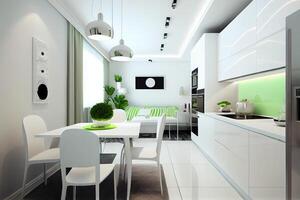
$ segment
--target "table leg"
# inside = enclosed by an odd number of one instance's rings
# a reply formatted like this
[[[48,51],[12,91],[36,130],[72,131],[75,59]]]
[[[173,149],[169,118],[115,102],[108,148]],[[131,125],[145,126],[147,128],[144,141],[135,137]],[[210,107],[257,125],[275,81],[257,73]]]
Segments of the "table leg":
[[[130,198],[131,185],[132,169],[132,165],[131,148],[131,143],[129,138],[124,138],[125,148],[126,163],[127,175],[127,200],[131,199]]]

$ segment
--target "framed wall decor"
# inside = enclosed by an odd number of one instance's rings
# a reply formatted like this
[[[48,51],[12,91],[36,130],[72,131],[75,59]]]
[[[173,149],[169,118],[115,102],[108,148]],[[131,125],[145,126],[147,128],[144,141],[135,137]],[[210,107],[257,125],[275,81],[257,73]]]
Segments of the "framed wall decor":
[[[144,89],[152,90],[150,89],[159,90],[164,89],[164,77],[160,76],[151,76],[147,77],[145,76],[141,76],[139,77],[135,77],[135,87],[137,90],[141,89],[145,90]]]

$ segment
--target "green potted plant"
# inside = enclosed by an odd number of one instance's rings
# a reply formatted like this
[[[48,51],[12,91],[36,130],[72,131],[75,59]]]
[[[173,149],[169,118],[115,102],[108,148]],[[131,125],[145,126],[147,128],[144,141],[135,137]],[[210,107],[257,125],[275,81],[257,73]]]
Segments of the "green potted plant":
[[[93,119],[93,123],[98,126],[104,126],[110,123],[107,122],[113,117],[113,109],[111,105],[107,103],[98,103],[92,107],[90,111],[91,117]]]
[[[121,109],[125,110],[125,108],[129,105],[128,100],[127,100],[125,95],[121,94],[115,94],[116,89],[113,86],[107,85],[104,87],[106,94],[105,104],[106,103],[112,105],[117,109]]]
[[[115,81],[117,85],[117,88],[118,90],[121,89],[122,76],[117,74],[115,74],[114,77]]]
[[[217,104],[219,107],[219,111],[222,112],[231,112],[231,108],[230,105],[231,107],[231,102],[230,102],[226,100],[222,101],[221,101]]]

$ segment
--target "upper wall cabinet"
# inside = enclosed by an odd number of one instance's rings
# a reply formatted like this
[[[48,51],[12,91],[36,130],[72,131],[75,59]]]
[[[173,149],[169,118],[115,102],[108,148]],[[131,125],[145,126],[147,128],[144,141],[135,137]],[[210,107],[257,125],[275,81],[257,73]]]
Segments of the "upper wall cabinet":
[[[257,0],[257,57],[257,63],[259,71],[266,71],[286,66],[286,17],[300,9],[300,0]]]
[[[300,9],[300,0],[255,0],[237,17],[220,33],[219,40],[219,81],[227,80],[262,72],[281,68],[286,66],[286,32],[285,28],[286,21],[286,17]],[[250,60],[249,55],[245,55],[242,51],[247,51],[247,49],[251,52],[255,51],[255,58],[252,56]],[[252,62],[254,58],[256,62]]]
[[[191,69],[193,70],[196,68],[198,68],[198,88],[196,89],[204,89],[205,87],[205,72],[206,60],[206,56],[207,56],[205,43],[206,41],[206,34],[204,34],[197,43],[192,50],[191,55]]]
[[[255,19],[257,7],[257,3],[254,1],[239,15],[220,33],[219,38],[219,61],[229,57],[250,46],[256,43],[256,17]]]
[[[286,34],[285,29],[281,31],[276,33],[258,42],[256,46],[257,56],[257,71],[266,71],[286,66]]]
[[[258,41],[259,41],[272,35],[280,31],[281,31],[285,30],[286,18],[288,16],[298,10],[299,10],[300,6],[300,0],[256,0],[257,2],[257,37]]]
[[[219,80],[228,80],[233,78],[236,77],[244,76],[248,74],[252,74],[256,72],[257,70],[256,66],[257,64],[257,53],[255,47],[250,47],[252,48],[247,48],[232,56],[227,58],[220,61],[219,62],[218,66],[219,70],[218,72]]]

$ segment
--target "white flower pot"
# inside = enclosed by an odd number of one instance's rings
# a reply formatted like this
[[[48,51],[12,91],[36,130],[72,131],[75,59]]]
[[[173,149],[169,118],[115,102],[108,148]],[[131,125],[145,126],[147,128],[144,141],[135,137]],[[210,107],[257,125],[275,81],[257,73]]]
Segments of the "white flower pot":
[[[92,122],[93,120],[93,124],[95,124],[97,126],[105,126],[109,124],[111,123],[109,123],[110,121],[111,120],[102,121],[94,120],[93,118]]]
[[[117,90],[120,90],[122,86],[121,87],[121,82],[117,82],[116,85],[117,83]]]

